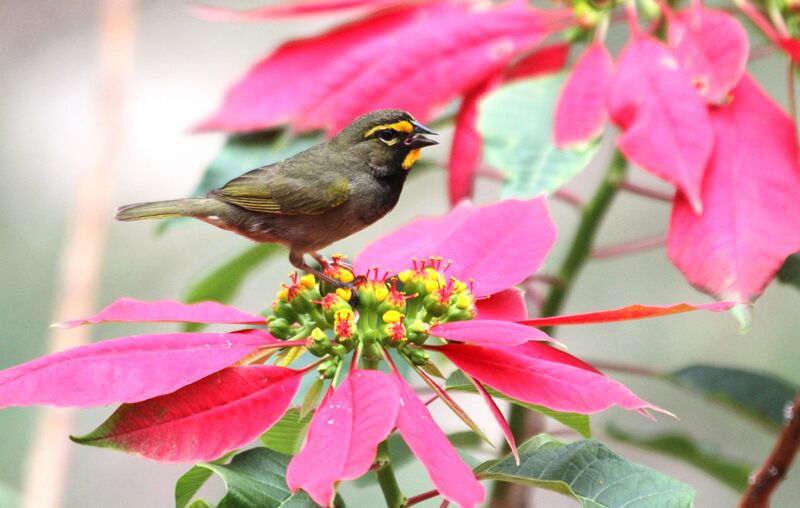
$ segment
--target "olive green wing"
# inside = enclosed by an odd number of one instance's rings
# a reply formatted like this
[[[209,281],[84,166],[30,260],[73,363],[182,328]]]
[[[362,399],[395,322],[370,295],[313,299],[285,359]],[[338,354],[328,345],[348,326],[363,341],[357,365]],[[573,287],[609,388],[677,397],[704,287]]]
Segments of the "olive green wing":
[[[251,171],[229,182],[221,188],[210,193],[216,198],[255,212],[294,215],[318,215],[337,207],[350,198],[350,181],[342,174],[324,175],[316,174],[309,171],[300,173],[287,171],[283,168],[271,166]]]

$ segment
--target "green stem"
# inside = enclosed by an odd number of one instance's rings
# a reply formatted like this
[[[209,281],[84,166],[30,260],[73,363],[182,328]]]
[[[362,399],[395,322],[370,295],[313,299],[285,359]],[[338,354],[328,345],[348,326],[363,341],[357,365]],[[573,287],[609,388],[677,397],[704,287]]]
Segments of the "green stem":
[[[388,445],[388,438],[379,445],[377,453],[377,462],[378,466],[376,470],[377,479],[382,491],[388,508],[404,508],[407,504],[407,500],[400,488],[392,466]]]
[[[378,482],[382,491],[388,508],[401,508],[407,506],[407,500],[400,489],[392,464],[388,446],[388,438],[379,445],[377,452],[376,461],[378,467],[375,470]],[[375,359],[364,356],[362,360],[365,369],[369,369],[376,370],[379,365],[379,359]]]
[[[591,200],[582,208],[580,222],[569,248],[568,252],[557,274],[557,281],[552,285],[544,302],[541,313],[543,317],[553,316],[559,314],[569,293],[573,287],[578,274],[590,256],[597,233],[604,217],[625,178],[628,166],[622,154],[616,151],[603,179]],[[530,429],[528,418],[528,409],[512,404],[509,417],[509,425],[518,443],[527,439],[526,428]],[[507,498],[511,483],[496,482],[491,498],[490,506],[514,506],[514,501]],[[553,336],[555,332],[554,327],[542,328],[548,335]]]

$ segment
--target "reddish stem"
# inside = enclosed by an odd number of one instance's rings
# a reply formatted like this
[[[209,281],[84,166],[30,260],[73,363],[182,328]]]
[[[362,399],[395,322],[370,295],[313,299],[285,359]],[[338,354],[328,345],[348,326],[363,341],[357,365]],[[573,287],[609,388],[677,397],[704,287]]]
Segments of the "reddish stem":
[[[597,248],[592,252],[591,257],[595,259],[607,259],[661,247],[666,243],[666,239],[663,234],[654,237],[646,238],[611,246]]]
[[[779,484],[786,476],[800,446],[800,394],[798,394],[792,402],[782,431],[775,444],[772,451],[751,482],[740,503],[738,508],[768,508],[770,504],[770,498]]]
[[[439,495],[437,488],[432,490],[428,491],[412,497],[408,498],[406,505],[406,507],[409,507],[419,503],[435,497]]]
[[[773,26],[768,21],[749,0],[736,0],[735,2],[742,12],[770,39],[775,42],[779,41],[779,37]]]
[[[583,199],[567,190],[563,189],[559,189],[553,193],[553,197],[562,201],[574,207],[579,209],[583,208],[585,203]]]
[[[665,202],[672,203],[674,199],[673,195],[626,181],[619,184],[620,189],[630,193],[656,200]]]

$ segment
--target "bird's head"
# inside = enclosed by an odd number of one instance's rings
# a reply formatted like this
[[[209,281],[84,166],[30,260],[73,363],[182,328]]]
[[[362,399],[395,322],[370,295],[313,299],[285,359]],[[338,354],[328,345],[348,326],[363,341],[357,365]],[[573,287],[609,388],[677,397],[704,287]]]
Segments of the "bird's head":
[[[405,173],[418,159],[422,147],[438,144],[435,140],[428,138],[424,134],[437,134],[418,122],[409,114],[403,111],[386,109],[371,112],[356,119],[338,134],[333,142],[343,145],[349,151],[364,158],[377,176],[388,176],[398,173]]]

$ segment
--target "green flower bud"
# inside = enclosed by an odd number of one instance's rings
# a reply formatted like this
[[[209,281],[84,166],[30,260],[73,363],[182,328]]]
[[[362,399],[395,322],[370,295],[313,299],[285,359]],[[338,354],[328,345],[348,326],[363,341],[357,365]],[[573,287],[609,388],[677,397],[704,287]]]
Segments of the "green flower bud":
[[[286,319],[273,316],[268,317],[268,329],[270,334],[276,338],[282,340],[288,339],[291,335],[290,323]]]

